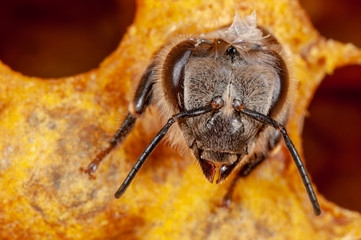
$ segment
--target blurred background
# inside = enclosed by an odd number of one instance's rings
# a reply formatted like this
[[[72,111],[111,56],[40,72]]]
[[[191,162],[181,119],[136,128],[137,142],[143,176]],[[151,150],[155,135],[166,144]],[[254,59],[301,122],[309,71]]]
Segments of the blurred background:
[[[328,199],[344,207],[361,212],[361,66],[347,66],[336,70],[331,76],[326,76],[317,91],[309,107],[309,114],[305,121],[303,133],[303,144],[306,163],[312,177],[319,191]],[[346,43],[350,42],[361,48],[361,0],[301,0],[301,4],[305,9],[316,29],[324,36]]]
[[[106,56],[116,49],[126,29],[133,21],[136,7],[135,1],[121,0],[2,0],[0,4],[0,60],[15,70],[26,75],[47,78],[63,77],[85,72],[97,67]],[[348,66],[336,70],[334,74],[325,78],[317,92],[309,108],[309,114],[305,122],[303,134],[303,140],[306,164],[319,191],[328,199],[344,207],[361,212],[361,66]],[[301,0],[301,4],[309,15],[315,27],[323,36],[344,42],[351,42],[361,48],[361,0]]]
[[[30,76],[37,76],[45,78],[63,77],[85,72],[97,67],[103,59],[116,49],[127,27],[132,23],[135,13],[135,1],[126,0],[29,0],[0,0],[0,60],[15,70]]]

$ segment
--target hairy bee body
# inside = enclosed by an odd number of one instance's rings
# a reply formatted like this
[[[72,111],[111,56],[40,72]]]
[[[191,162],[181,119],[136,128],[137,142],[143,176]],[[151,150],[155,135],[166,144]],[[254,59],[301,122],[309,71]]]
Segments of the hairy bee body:
[[[258,122],[246,116],[241,115],[233,108],[233,101],[237,99],[241,101],[244,106],[271,117],[282,124],[286,124],[290,95],[290,81],[286,64],[281,55],[282,51],[281,47],[275,39],[263,29],[257,27],[254,14],[245,21],[237,17],[232,26],[207,34],[174,40],[162,47],[147,72],[152,72],[153,85],[153,93],[149,101],[159,107],[165,120],[177,113],[206,105],[215,97],[220,96],[224,101],[225,106],[216,113],[208,113],[204,115],[179,121],[179,128],[174,128],[170,134],[173,142],[177,140],[183,142],[178,136],[183,136],[186,144],[192,151],[208,180],[212,182],[217,173],[217,169],[225,169],[224,173],[219,174],[218,183],[225,179],[235,167],[240,168],[256,158],[265,158],[281,137],[279,132],[272,127],[264,126]],[[237,28],[241,29],[249,36],[241,36],[233,31]],[[134,101],[130,110],[136,112]]]
[[[220,183],[237,169],[239,176],[246,176],[260,163],[264,160],[279,141],[282,136],[297,166],[316,214],[320,214],[320,209],[307,173],[297,152],[284,127],[287,121],[292,95],[292,83],[282,49],[274,37],[262,28],[257,26],[255,13],[241,20],[237,12],[232,25],[207,34],[174,40],[162,47],[155,56],[143,75],[139,83],[127,117],[110,143],[109,148],[99,154],[88,167],[86,173],[93,174],[101,160],[118,144],[124,140],[134,126],[137,117],[142,114],[149,105],[158,106],[166,123],[142,154],[115,195],[118,199],[123,194],[147,158],[174,123],[178,123],[171,133],[174,139],[180,140],[182,135],[185,143],[197,160],[206,178],[211,182]]]

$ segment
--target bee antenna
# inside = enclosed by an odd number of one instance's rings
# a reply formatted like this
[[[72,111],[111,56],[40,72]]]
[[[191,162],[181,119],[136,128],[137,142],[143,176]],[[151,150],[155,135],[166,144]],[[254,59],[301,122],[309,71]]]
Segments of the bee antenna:
[[[286,130],[284,126],[271,118],[258,112],[243,107],[238,110],[244,114],[260,122],[265,124],[270,125],[280,132],[283,136],[287,147],[296,165],[305,187],[313,208],[315,215],[320,215],[321,211],[318,201],[306,170],[304,165],[294,145],[288,135]]]
[[[203,114],[210,112],[216,109],[217,106],[211,104],[203,107],[197,108],[182,112],[172,116],[168,121],[164,127],[160,130],[154,138],[134,165],[133,167],[115,194],[115,198],[119,199],[124,193],[146,160],[155,148],[163,138],[166,134],[171,126],[176,122],[183,119],[188,118],[196,117]]]

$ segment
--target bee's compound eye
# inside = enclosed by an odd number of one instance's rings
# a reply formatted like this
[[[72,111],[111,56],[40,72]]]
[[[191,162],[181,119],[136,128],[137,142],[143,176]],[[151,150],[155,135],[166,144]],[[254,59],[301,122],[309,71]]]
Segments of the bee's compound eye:
[[[237,111],[239,111],[243,109],[244,107],[241,101],[241,100],[238,99],[234,99],[233,104],[234,109]]]
[[[213,99],[211,103],[213,109],[219,109],[223,107],[224,105],[224,100],[220,97],[219,96],[214,98]]]

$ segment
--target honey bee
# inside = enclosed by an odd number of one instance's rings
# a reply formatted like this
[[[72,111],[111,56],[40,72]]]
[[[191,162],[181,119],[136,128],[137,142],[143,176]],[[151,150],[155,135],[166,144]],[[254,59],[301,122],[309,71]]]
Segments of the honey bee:
[[[174,134],[183,134],[185,142],[197,160],[207,180],[212,183],[216,177],[216,184],[220,183],[237,169],[239,177],[246,176],[269,155],[270,151],[276,147],[282,137],[297,167],[316,215],[321,213],[320,207],[303,163],[284,126],[287,121],[290,105],[291,82],[281,46],[273,36],[257,25],[255,12],[243,19],[236,13],[233,23],[229,26],[210,33],[179,39],[163,46],[155,56],[143,75],[130,105],[128,114],[121,126],[113,137],[108,148],[98,154],[85,170],[91,177],[105,156],[124,140],[133,128],[138,117],[143,114],[149,105],[154,104],[159,107],[163,116],[169,120],[151,142],[135,164],[114,196],[119,199],[124,193],[145,161],[174,123],[178,123]]]

